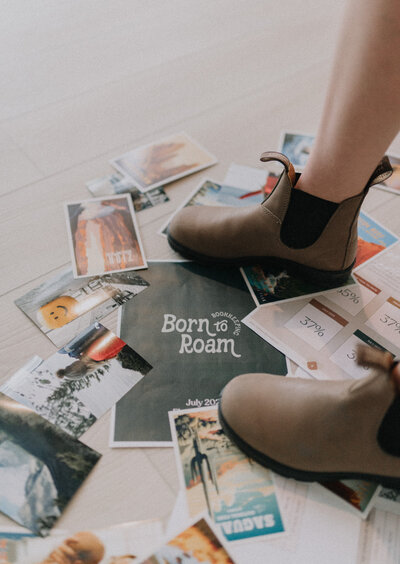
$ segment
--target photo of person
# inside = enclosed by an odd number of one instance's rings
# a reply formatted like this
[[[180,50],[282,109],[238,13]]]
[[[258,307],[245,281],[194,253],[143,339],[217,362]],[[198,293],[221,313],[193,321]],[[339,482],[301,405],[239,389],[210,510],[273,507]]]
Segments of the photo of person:
[[[65,205],[74,273],[76,277],[139,269],[147,267],[134,214],[132,200],[129,195],[121,195],[82,201]]]
[[[44,538],[31,537],[14,544],[6,553],[6,562],[13,564],[72,564],[129,564],[138,562],[152,550],[163,542],[164,537],[162,522],[157,519],[122,523],[105,528],[92,530],[85,529],[76,531],[53,530],[50,535]]]
[[[31,372],[24,370],[17,372],[1,389],[4,393],[32,409],[73,436],[79,437],[100,417],[122,397],[146,374],[151,370],[151,366],[122,340],[99,323],[95,323],[86,329],[56,353],[41,363]]]

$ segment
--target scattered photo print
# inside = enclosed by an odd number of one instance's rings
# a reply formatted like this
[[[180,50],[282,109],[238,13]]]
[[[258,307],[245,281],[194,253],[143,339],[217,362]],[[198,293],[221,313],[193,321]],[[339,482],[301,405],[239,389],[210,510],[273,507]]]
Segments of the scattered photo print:
[[[360,212],[358,223],[358,241],[355,268],[360,266],[387,249],[397,242],[400,239],[394,234],[367,214],[363,212]]]
[[[39,535],[46,535],[59,517],[72,497],[100,458],[99,454],[53,425],[25,406],[0,393],[0,510],[14,520]]]
[[[249,193],[255,195],[259,194],[263,196],[260,201],[264,200],[264,197],[270,194],[275,186],[278,179],[279,179],[279,175],[269,171],[264,168],[260,169],[243,165],[232,163],[229,167],[224,179],[223,184],[230,186],[234,186],[245,190]]]
[[[162,523],[158,520],[150,520],[122,524],[104,529],[79,531],[68,533],[53,531],[51,535],[45,538],[26,539],[22,542],[17,543],[14,559],[10,559],[10,564],[24,564],[32,562],[39,564],[127,564],[137,562],[163,541],[163,534]]]
[[[380,184],[376,185],[377,188],[380,188],[393,193],[400,194],[400,156],[388,155],[391,165],[393,169],[393,173],[391,177]]]
[[[76,279],[73,275],[72,270],[68,267],[16,300],[15,303],[56,346],[60,347],[70,340],[81,331],[93,323],[100,320],[147,288],[149,284],[137,272],[127,272],[115,273]]]
[[[400,515],[400,489],[382,487],[377,498],[375,501],[374,506],[378,509],[383,511],[387,511],[395,514]]]
[[[94,323],[47,360],[41,362],[33,371],[20,370],[3,385],[0,391],[40,414],[49,421],[75,437],[79,437],[100,417],[133,387],[141,378],[151,370],[151,366],[122,340],[99,323]]]
[[[360,516],[365,519],[374,505],[374,501],[379,494],[381,487],[377,484],[372,482],[361,480],[338,480],[336,481],[328,481],[320,482],[321,486],[338,496],[343,500]]]
[[[18,562],[17,557],[17,550],[19,543],[15,540],[13,540],[7,537],[4,538],[0,537],[0,562],[7,564],[13,564]]]
[[[201,518],[154,552],[151,556],[141,561],[141,564],[197,564],[201,563],[208,564],[235,564],[233,559],[229,555],[226,549],[206,518]]]
[[[287,271],[276,268],[268,268],[259,265],[255,266],[242,267],[241,271],[256,305],[260,305],[292,298],[298,296],[311,295],[314,293],[319,293],[325,289],[307,280],[290,275]],[[355,284],[354,279],[350,276],[347,284]]]
[[[112,195],[127,193],[131,195],[135,212],[139,212],[143,210],[157,205],[169,201],[169,198],[162,187],[155,188],[145,193],[141,192],[136,186],[131,179],[123,176],[117,172],[104,177],[91,180],[85,184],[94,197],[98,197]]]
[[[178,133],[165,138],[160,141],[136,148],[111,161],[112,166],[122,174],[131,178],[140,190],[147,191],[206,168],[216,163],[216,159],[201,147],[185,133]]]
[[[312,148],[315,138],[314,136],[297,133],[284,132],[282,135],[279,151],[288,157],[295,168],[300,169],[304,168],[306,164]]]
[[[179,410],[169,412],[170,422],[181,485],[185,492],[188,509],[191,517],[202,511],[206,510],[227,541],[241,541],[273,535],[285,532],[272,474],[269,470],[259,465],[244,454],[226,437],[218,421],[217,407],[209,409]]]
[[[0,562],[4,564],[15,564],[22,563],[18,556],[18,548],[22,543],[23,540],[29,538],[37,538],[28,528],[15,525],[13,526],[0,526]]]
[[[11,526],[0,526],[0,547],[2,546],[1,541],[6,539],[12,541],[17,541],[28,538],[36,538],[34,534],[28,529],[24,527],[17,525]],[[2,562],[1,559],[0,557],[0,562]]]
[[[121,195],[74,202],[65,204],[65,208],[72,262],[75,277],[98,275],[106,273],[141,269],[147,267],[135,217],[131,198],[127,195]]]
[[[231,186],[224,185],[210,180],[205,180],[199,185],[179,207],[169,219],[159,232],[159,234],[167,236],[168,226],[174,216],[182,209],[189,206],[227,206],[244,207],[263,202],[264,196],[262,189],[252,192]]]

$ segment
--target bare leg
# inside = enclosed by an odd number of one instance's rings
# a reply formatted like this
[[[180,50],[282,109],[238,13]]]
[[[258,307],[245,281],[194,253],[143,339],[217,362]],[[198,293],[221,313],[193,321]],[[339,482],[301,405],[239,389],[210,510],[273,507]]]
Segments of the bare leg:
[[[316,140],[309,160],[297,185],[299,189],[328,200],[339,202],[361,192],[377,164],[400,129],[400,0],[349,0],[345,21],[338,46],[325,105]]]

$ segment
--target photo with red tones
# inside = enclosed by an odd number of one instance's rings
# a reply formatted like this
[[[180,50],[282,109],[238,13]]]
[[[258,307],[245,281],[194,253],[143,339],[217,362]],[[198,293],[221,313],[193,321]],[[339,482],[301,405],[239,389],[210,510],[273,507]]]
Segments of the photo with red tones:
[[[99,323],[95,323],[83,331],[75,338],[46,360],[40,361],[31,371],[22,369],[13,376],[2,386],[1,391],[10,397],[32,409],[54,424],[75,437],[79,437],[100,417],[130,390],[152,367],[138,354],[121,339]]]
[[[67,224],[73,268],[75,277],[98,275],[106,273],[143,269],[147,267],[136,221],[131,197],[126,194],[121,196],[100,198],[65,204]]]
[[[188,527],[160,548],[140,564],[196,564],[200,563],[209,564],[235,564],[233,560],[228,553],[206,519],[202,518],[192,525]]]
[[[142,192],[161,186],[210,166],[217,162],[214,156],[209,153],[185,133],[181,132],[158,141],[134,149],[112,160],[111,165],[122,174],[131,179]]]

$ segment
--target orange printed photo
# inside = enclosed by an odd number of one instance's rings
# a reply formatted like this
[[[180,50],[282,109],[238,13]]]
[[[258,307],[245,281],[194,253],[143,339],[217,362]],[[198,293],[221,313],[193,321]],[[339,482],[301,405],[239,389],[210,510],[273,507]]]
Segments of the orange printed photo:
[[[206,168],[216,163],[216,158],[202,148],[185,133],[180,133],[165,138],[160,141],[137,148],[111,161],[112,166],[121,173],[131,178],[140,190],[144,192]]]
[[[209,564],[235,564],[211,527],[209,522],[203,517],[195,523],[176,536],[146,559],[140,564],[164,564],[169,563],[196,564],[200,563]]]
[[[83,276],[101,275],[107,273],[142,269],[147,267],[131,200],[128,194],[114,197],[98,198],[65,204],[66,217],[73,268],[75,278]]]

